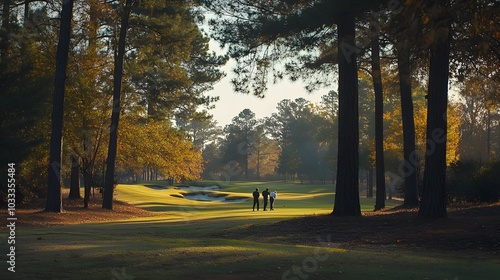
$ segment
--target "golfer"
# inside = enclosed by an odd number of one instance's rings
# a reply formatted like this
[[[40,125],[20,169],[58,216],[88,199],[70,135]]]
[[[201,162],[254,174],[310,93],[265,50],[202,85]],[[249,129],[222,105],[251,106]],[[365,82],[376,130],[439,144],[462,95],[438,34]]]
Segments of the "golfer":
[[[262,210],[267,211],[267,207],[270,193],[269,194],[269,190],[267,187],[266,190],[262,192],[263,199],[264,205],[264,209]]]
[[[253,193],[253,199],[254,197],[253,206],[253,211],[255,211],[255,206],[257,206],[257,211],[259,211],[259,199],[260,195],[259,190],[257,187],[256,189]]]
[[[274,191],[270,193],[270,210],[273,211],[274,209],[274,203],[277,196],[277,191]]]

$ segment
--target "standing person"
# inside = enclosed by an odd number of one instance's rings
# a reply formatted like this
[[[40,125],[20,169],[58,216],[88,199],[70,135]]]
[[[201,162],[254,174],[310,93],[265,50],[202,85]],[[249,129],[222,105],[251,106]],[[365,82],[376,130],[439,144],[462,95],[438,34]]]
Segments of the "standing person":
[[[264,203],[264,211],[268,211],[266,209],[268,204],[269,194],[270,196],[269,190],[267,187],[266,190],[262,192],[263,199]]]
[[[274,191],[270,193],[270,210],[273,211],[274,209],[274,203],[277,196],[277,191]]]
[[[257,211],[259,211],[259,199],[260,195],[259,190],[257,187],[256,189],[253,193],[253,199],[254,197],[253,206],[253,211],[255,211],[255,206],[257,206]]]

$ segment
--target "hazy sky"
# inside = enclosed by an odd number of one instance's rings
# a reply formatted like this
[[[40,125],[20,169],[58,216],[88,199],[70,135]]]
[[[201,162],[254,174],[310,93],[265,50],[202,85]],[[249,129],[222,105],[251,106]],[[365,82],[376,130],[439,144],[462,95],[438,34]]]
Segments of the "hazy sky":
[[[231,122],[232,118],[236,116],[242,111],[247,108],[254,112],[257,119],[270,116],[272,113],[277,112],[276,107],[279,102],[284,99],[289,99],[293,100],[297,98],[301,97],[314,103],[320,102],[322,96],[328,93],[331,89],[323,88],[312,93],[308,93],[305,89],[303,83],[299,82],[292,82],[285,78],[279,83],[275,85],[268,83],[268,89],[264,99],[256,97],[252,95],[246,95],[234,92],[233,87],[230,82],[234,75],[232,70],[235,65],[235,61],[231,60],[221,69],[226,73],[226,77],[214,85],[214,89],[207,94],[213,96],[219,96],[220,100],[215,103],[216,108],[208,112],[213,115],[219,126],[223,127]],[[210,50],[215,52],[220,55],[226,53],[215,40],[210,40],[209,44]],[[205,23],[204,28],[208,31],[208,27]],[[337,87],[332,89],[337,90]]]
[[[230,123],[233,117],[237,116],[240,112],[247,108],[256,114],[257,119],[269,116],[274,112],[277,112],[276,107],[279,102],[284,99],[289,99],[293,100],[297,98],[301,97],[314,103],[320,102],[322,96],[328,93],[329,89],[324,88],[309,94],[304,88],[303,82],[292,82],[286,79],[275,85],[269,84],[265,98],[259,98],[252,95],[246,95],[239,93],[235,93],[230,82],[233,76],[232,71],[232,66],[230,63],[224,67],[224,72],[228,75],[215,85],[213,90],[208,93],[208,95],[219,96],[220,100],[215,103],[215,109],[209,111],[220,126],[224,126]]]

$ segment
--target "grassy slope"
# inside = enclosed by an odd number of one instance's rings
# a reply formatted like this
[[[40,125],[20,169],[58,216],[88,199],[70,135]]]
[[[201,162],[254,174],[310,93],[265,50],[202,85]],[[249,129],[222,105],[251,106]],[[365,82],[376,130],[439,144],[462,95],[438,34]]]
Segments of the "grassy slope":
[[[460,254],[425,250],[417,251],[388,246],[379,248],[360,248],[352,250],[340,249],[339,245],[325,242],[329,236],[317,236],[317,245],[286,244],[264,240],[253,240],[225,237],[225,230],[244,230],[255,224],[263,224],[303,215],[329,213],[333,205],[333,194],[330,186],[275,183],[237,183],[225,184],[218,192],[238,196],[247,196],[250,200],[240,203],[198,202],[172,196],[185,192],[172,188],[160,189],[148,187],[120,185],[117,189],[117,198],[153,211],[161,211],[164,215],[150,219],[144,218],[111,223],[64,226],[51,228],[17,228],[17,272],[6,277],[6,267],[0,271],[0,279],[131,279],[133,275],[138,279],[365,279],[476,279],[500,279],[500,265],[498,259],[471,253],[465,256]],[[250,194],[256,187],[279,191],[276,212],[252,212]],[[370,199],[362,199],[362,209],[372,210],[374,201]],[[7,251],[2,241],[1,253]]]

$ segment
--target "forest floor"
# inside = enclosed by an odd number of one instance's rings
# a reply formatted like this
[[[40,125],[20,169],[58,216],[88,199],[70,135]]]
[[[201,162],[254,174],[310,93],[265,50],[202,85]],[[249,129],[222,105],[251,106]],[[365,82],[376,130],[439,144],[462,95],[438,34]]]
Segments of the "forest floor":
[[[399,209],[395,208],[376,212],[363,212],[362,217],[334,217],[330,215],[316,215],[280,220],[272,223],[254,224],[248,227],[229,229],[224,234],[224,238],[245,239],[257,239],[265,241],[293,244],[310,244],[317,243],[316,236],[328,236],[330,242],[345,248],[372,246],[393,246],[411,248],[435,249],[446,251],[462,251],[470,250],[487,252],[496,255],[500,255],[500,203],[491,204],[448,206],[448,217],[444,219],[425,219],[417,216],[417,210]],[[69,200],[64,192],[63,197],[63,213],[52,213],[43,211],[44,201],[18,207],[16,213],[18,227],[48,227],[64,225],[115,221],[136,218],[158,217],[165,214],[155,212],[150,212],[120,201],[115,201],[112,211],[101,208],[102,200],[100,196],[92,197],[87,209],[83,209],[83,199]]]
[[[44,212],[45,203],[45,199],[40,199],[30,204],[16,206],[16,214],[17,220],[16,224],[20,227],[46,227],[62,225],[81,224],[113,221],[144,217],[155,216],[161,215],[159,213],[147,211],[140,208],[121,201],[115,200],[113,204],[113,210],[102,209],[102,198],[99,194],[90,198],[88,208],[83,208],[84,204],[83,199],[68,199],[68,191],[63,189],[63,213]]]

